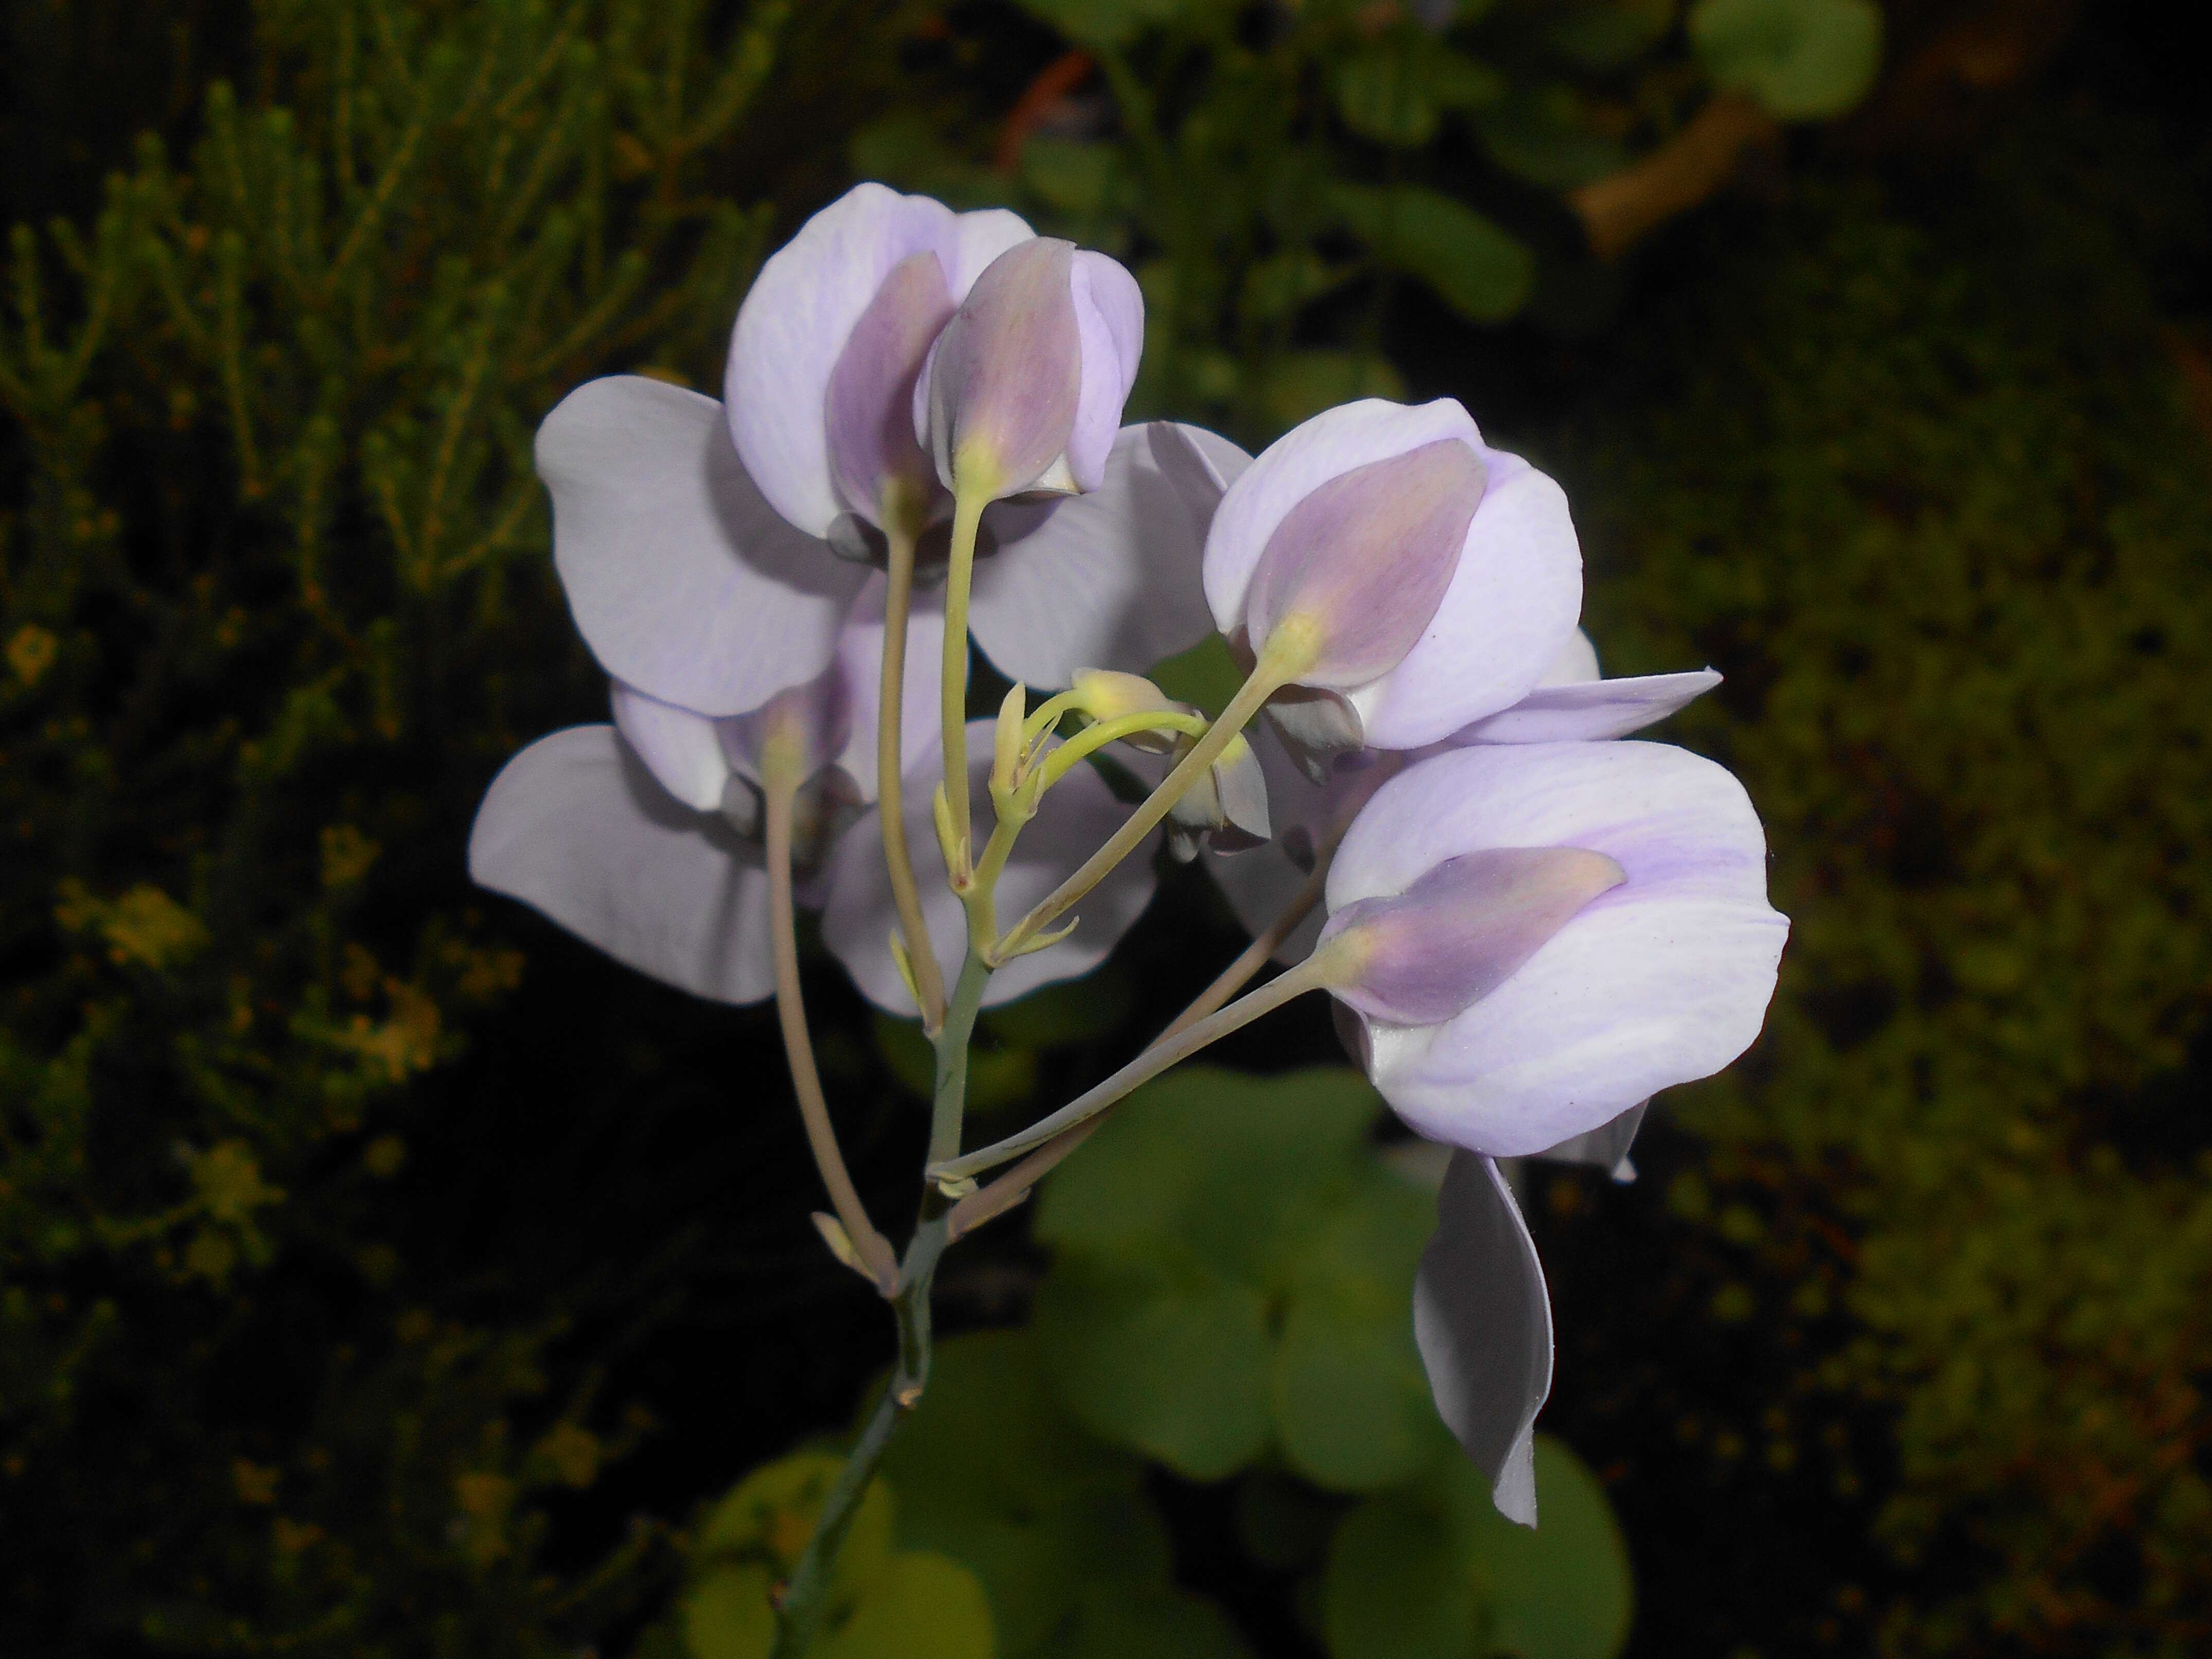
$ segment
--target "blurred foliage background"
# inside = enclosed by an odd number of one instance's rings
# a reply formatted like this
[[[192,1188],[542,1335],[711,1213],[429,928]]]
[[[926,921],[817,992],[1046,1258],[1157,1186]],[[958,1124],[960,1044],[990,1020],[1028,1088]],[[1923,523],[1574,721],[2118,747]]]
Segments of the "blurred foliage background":
[[[1523,1172],[1562,1331],[1535,1539],[1488,1526],[1410,1377],[1401,1309],[1427,1199],[1314,1009],[1224,1047],[1222,1073],[1155,1089],[1013,1221],[962,1248],[942,1291],[954,1342],[848,1563],[837,1650],[863,1659],[918,1619],[954,1654],[1596,1655],[1628,1652],[2186,1655],[2212,1642],[2212,1224],[2202,691],[2212,645],[2212,169],[2189,64],[2149,9],[2027,0],[1304,0],[319,2],[5,4],[0,220],[13,227],[0,316],[0,1649],[33,1654],[744,1654],[839,1434],[888,1357],[880,1309],[812,1241],[811,1180],[768,1020],[663,992],[465,884],[460,845],[483,783],[521,741],[603,706],[552,580],[527,444],[543,410],[590,374],[637,368],[712,390],[733,306],[763,253],[856,175],[1017,208],[1132,262],[1152,304],[1142,410],[1212,421],[1251,443],[1346,395],[1454,395],[1565,481],[1585,532],[1591,630],[1614,672],[1715,663],[1729,678],[1674,734],[1737,769],[1765,814],[1794,939],[1768,1036],[1746,1062],[1656,1115],[1626,1188],[1571,1170]],[[1182,875],[1099,977],[994,1018],[978,1089],[1001,1112],[1102,1075],[1206,980],[1237,935],[1201,878]],[[871,1016],[823,959],[808,985],[860,1179],[889,1214],[906,1205],[922,1134],[903,1029]]]

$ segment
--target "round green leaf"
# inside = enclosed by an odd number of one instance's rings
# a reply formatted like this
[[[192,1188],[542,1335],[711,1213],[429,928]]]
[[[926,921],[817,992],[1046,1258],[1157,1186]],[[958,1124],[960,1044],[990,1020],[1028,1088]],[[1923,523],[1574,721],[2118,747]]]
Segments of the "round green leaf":
[[[1477,1611],[1474,1583],[1458,1537],[1443,1507],[1420,1492],[1406,1492],[1372,1498],[1346,1516],[1333,1540],[1322,1585],[1322,1628],[1332,1659],[1466,1659],[1475,1651]]]
[[[1688,17],[1689,37],[1716,85],[1747,94],[1778,119],[1819,119],[1840,114],[1857,103],[1872,86],[1881,64],[1882,14],[1871,0],[1699,0]]]
[[[1527,248],[1490,220],[1449,196],[1415,185],[1380,187],[1339,184],[1330,197],[1340,219],[1370,247],[1376,259],[1419,280],[1454,309],[1475,320],[1498,321],[1521,308],[1533,281],[1534,262]]]
[[[767,1659],[774,1643],[775,1619],[769,1598],[773,1580],[767,1568],[752,1563],[721,1565],[700,1577],[684,1595],[680,1608],[684,1641],[691,1659]]]
[[[892,1556],[881,1579],[845,1622],[814,1644],[815,1659],[995,1659],[996,1647],[990,1607],[975,1574],[949,1557],[926,1551],[907,1551]]]
[[[1468,1504],[1468,1544],[1489,1612],[1492,1649],[1528,1659],[1613,1659],[1626,1644],[1632,1620],[1632,1577],[1626,1544],[1602,1487],[1588,1467],[1563,1443],[1542,1434],[1536,1437],[1534,1462],[1539,1524],[1530,1529],[1506,1521],[1482,1493],[1479,1504]]]
[[[1267,1383],[1270,1358],[1265,1300],[1255,1287],[1224,1277],[1187,1255],[1148,1267],[1078,1260],[1059,1262],[1039,1294],[1036,1319],[1063,1395],[1086,1425],[1109,1438],[1146,1453],[1193,1480],[1219,1480],[1244,1466],[1263,1449],[1271,1431]]]
[[[1246,1650],[1228,1619],[1215,1606],[1198,1596],[1163,1585],[1133,1592],[1102,1589],[1086,1596],[1074,1621],[1049,1650],[1051,1659],[1243,1659]]]

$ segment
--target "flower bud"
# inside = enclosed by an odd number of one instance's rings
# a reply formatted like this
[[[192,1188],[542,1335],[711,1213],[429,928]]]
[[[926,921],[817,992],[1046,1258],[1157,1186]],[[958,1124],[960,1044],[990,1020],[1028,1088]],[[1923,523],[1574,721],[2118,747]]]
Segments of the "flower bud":
[[[1243,735],[1234,738],[1208,769],[1171,807],[1166,826],[1170,853],[1181,862],[1190,862],[1204,847],[1221,854],[1233,854],[1266,845],[1271,835],[1267,789],[1258,758]],[[1178,763],[1195,741],[1185,737],[1174,746],[1173,756]]]
[[[1036,239],[1011,247],[983,271],[933,347],[914,404],[916,435],[927,443],[944,486],[957,489],[962,481],[996,499],[1035,489],[1074,494],[1099,488],[1142,349],[1142,294],[1127,270],[1108,257],[1053,239]]]
[[[925,249],[908,255],[893,266],[852,331],[830,377],[826,401],[830,464],[840,497],[855,515],[880,527],[888,509],[902,507],[918,527],[933,497],[941,500],[933,473],[914,434],[910,414],[915,385],[930,347],[954,309],[944,269],[936,253]]]

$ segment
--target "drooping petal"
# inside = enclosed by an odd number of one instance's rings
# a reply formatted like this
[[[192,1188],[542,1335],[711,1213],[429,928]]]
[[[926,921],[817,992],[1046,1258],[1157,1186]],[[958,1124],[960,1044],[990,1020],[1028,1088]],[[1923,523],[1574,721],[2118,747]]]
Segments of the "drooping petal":
[[[956,306],[991,258],[1031,234],[1019,217],[1002,210],[959,215],[925,197],[902,195],[878,184],[863,183],[810,219],[795,237],[766,262],[739,312],[732,335],[725,387],[732,435],[764,496],[786,520],[814,537],[824,537],[844,508],[834,482],[829,446],[828,395],[833,372],[860,319],[894,268],[915,252],[934,253]]]
[[[1414,763],[1379,791],[1343,841],[1328,884],[1332,913],[1363,898],[1400,891],[1437,863],[1484,847],[1571,846],[1604,854],[1621,866],[1626,881],[1587,904],[1497,988],[1449,1022],[1422,1027],[1367,1022],[1371,1075],[1391,1105],[1424,1134],[1497,1157],[1534,1153],[1604,1124],[1664,1087],[1711,1075],[1744,1051],[1762,1025],[1789,923],[1766,904],[1765,836],[1740,784],[1722,768],[1677,748],[1635,742],[1473,747]]]
[[[1556,483],[1516,456],[1485,448],[1488,487],[1473,520],[1457,569],[1425,633],[1395,668],[1358,696],[1369,744],[1385,748],[1417,748],[1522,700],[1552,665],[1572,636],[1582,597],[1581,557],[1565,497]]]
[[[926,373],[927,434],[939,477],[948,489],[955,487],[957,465],[985,466],[994,496],[1018,493],[1036,484],[1062,459],[1077,416],[1082,378],[1082,339],[1071,288],[1073,245],[1056,239],[1036,238],[1010,249],[984,271],[935,343]]]
[[[893,1013],[910,1018],[919,1012],[897,971],[888,942],[896,921],[877,813],[872,810],[848,830],[833,854],[822,935],[869,1000]],[[1037,816],[1024,829],[995,890],[1001,927],[1010,925],[1071,874],[1129,815],[1092,768],[1078,766],[1045,795]],[[1043,984],[1079,976],[1099,964],[1150,902],[1154,888],[1154,835],[1100,883],[1077,908],[1079,920],[1072,935],[1041,951],[1015,957],[994,975],[982,1001],[987,1007],[1012,1000]],[[951,974],[964,957],[967,934],[965,911],[949,888],[932,823],[930,802],[938,769],[935,751],[906,779],[907,831],[927,927],[940,963]],[[993,820],[987,789],[994,726],[977,720],[968,727],[975,838],[980,846]]]
[[[737,836],[715,817],[694,812],[668,796],[610,726],[587,726],[554,732],[514,756],[495,780],[477,816],[469,846],[469,872],[479,884],[528,903],[570,932],[632,968],[704,998],[738,1005],[761,1000],[774,991],[766,874]]]
[[[1537,1525],[1532,1427],[1551,1387],[1553,1358],[1553,1323],[1541,1265],[1508,1183],[1494,1160],[1462,1151],[1453,1155],[1438,1196],[1438,1224],[1417,1272],[1413,1299],[1414,1333],[1438,1413],[1475,1464],[1492,1478],[1493,1502],[1502,1514],[1522,1525]]]
[[[1604,854],[1577,848],[1481,848],[1445,860],[1419,877],[1402,895],[1358,900],[1331,914],[1323,940],[1350,935],[1358,941],[1359,961],[1355,978],[1334,989],[1336,996],[1364,1015],[1401,1024],[1431,1025],[1452,1018],[1510,977],[1579,910],[1626,879],[1620,866]]]
[[[1285,518],[1313,491],[1331,479],[1376,461],[1388,460],[1444,438],[1479,446],[1479,432],[1464,408],[1449,398],[1412,408],[1378,399],[1365,399],[1333,408],[1307,421],[1269,447],[1229,488],[1210,526],[1204,550],[1204,589],[1219,631],[1234,637],[1245,623],[1248,592],[1261,560]]]
[[[837,763],[851,779],[860,801],[873,801],[877,793],[877,739],[884,629],[885,580],[877,574],[860,597],[839,640],[837,672],[845,684],[851,737]],[[941,589],[913,595],[907,635],[901,711],[902,776],[937,751],[939,740],[938,700],[944,624]]]
[[[662,787],[678,801],[699,812],[720,811],[732,770],[717,722],[652,697],[616,680],[611,686],[612,714],[616,728]]]
[[[1587,1164],[1607,1170],[1614,1182],[1626,1183],[1636,1179],[1637,1172],[1629,1154],[1650,1103],[1643,1101],[1599,1128],[1571,1138],[1535,1155],[1548,1161]]]
[[[572,392],[546,418],[537,436],[536,465],[553,498],[555,562],[580,634],[610,675],[651,696],[710,717],[739,713],[823,672],[833,655],[837,629],[866,573],[830,556],[826,547],[786,524],[756,489],[732,447],[720,405],[712,399],[643,377],[621,376],[591,381]]]
[[[1121,429],[1096,491],[1041,502],[1000,501],[986,515],[999,551],[976,566],[969,619],[977,642],[1000,672],[1034,688],[1063,688],[1085,667],[1139,672],[1199,643],[1212,629],[1200,581],[1200,556],[1208,526],[1224,491],[1251,460],[1235,444],[1202,428],[1160,421]]]
[[[1474,722],[1443,739],[1449,745],[1610,739],[1624,736],[1665,719],[1721,683],[1716,671],[1705,670],[1538,687],[1510,708]]]
[[[1347,691],[1366,685],[1395,667],[1424,635],[1458,568],[1470,525],[1484,495],[1485,468],[1473,444],[1448,436],[1326,478],[1293,506],[1276,526],[1255,568],[1244,602],[1244,624],[1251,649],[1261,653],[1280,626],[1294,618],[1317,631],[1321,654],[1297,677],[1298,684]]]
[[[915,435],[910,414],[916,380],[928,349],[954,309],[947,276],[937,253],[926,250],[909,254],[893,267],[855,324],[834,367],[826,392],[830,460],[838,497],[847,508],[880,526],[887,490],[900,489],[917,507],[929,501],[936,487],[933,471]]]
[[[1081,359],[1081,374],[1075,415],[1065,448],[1068,470],[1078,491],[1096,490],[1103,481],[1108,457],[1115,442],[1122,411],[1137,374],[1144,339],[1144,313],[1141,289],[1127,270],[1107,255],[1079,249],[1072,258],[1070,275]]]

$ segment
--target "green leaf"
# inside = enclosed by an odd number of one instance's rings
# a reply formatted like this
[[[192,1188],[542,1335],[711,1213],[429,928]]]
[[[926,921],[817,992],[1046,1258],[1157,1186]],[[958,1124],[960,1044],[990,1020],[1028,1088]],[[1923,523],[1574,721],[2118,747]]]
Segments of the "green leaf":
[[[750,1473],[710,1510],[698,1533],[695,1549],[700,1559],[761,1562],[781,1577],[795,1565],[809,1539],[822,1504],[842,1468],[843,1458],[826,1453],[802,1452],[782,1458]],[[893,1500],[890,1488],[878,1480],[871,1484],[857,1508],[838,1559],[836,1595],[855,1595],[863,1591],[889,1557],[894,1525]]]
[[[1871,0],[1699,0],[1689,16],[1689,38],[1716,85],[1748,94],[1778,119],[1821,119],[1839,114],[1855,106],[1870,88],[1879,70],[1882,36],[1882,14]]]
[[[693,1659],[766,1659],[773,1646],[775,1619],[769,1596],[775,1578],[765,1566],[750,1564],[720,1565],[698,1578],[684,1595],[680,1607],[684,1641]]]
[[[1377,261],[1420,280],[1454,309],[1475,320],[1498,321],[1517,311],[1526,300],[1533,279],[1534,258],[1522,244],[1483,216],[1443,193],[1416,185],[1378,187],[1340,184],[1330,198],[1340,219],[1370,247]]]
[[[1434,1224],[1433,1200],[1386,1170],[1366,1139],[1379,1104],[1363,1078],[1340,1067],[1261,1079],[1199,1067],[1142,1090],[1047,1187],[1036,1218],[1037,1235],[1055,1248],[1055,1263],[1038,1297],[1038,1328],[1062,1393],[1092,1428],[1197,1479],[1218,1479],[1249,1465],[1274,1443],[1295,1471],[1332,1489],[1364,1491],[1408,1477],[1449,1443],[1437,1422],[1411,1336],[1408,1302],[1417,1259]]]
[[[907,1551],[892,1557],[879,1583],[842,1625],[823,1636],[811,1650],[819,1659],[994,1659],[996,1644],[990,1606],[976,1574],[948,1556],[924,1551]]]
[[[1515,1655],[1520,1659],[1614,1659],[1626,1643],[1632,1620],[1632,1589],[1626,1549],[1602,1488],[1571,1451],[1547,1436],[1538,1436],[1534,1457],[1540,1525],[1519,1528],[1496,1513],[1484,1475],[1455,1449],[1438,1462],[1432,1477],[1370,1499],[1346,1517],[1332,1542],[1322,1589],[1325,1636],[1334,1659],[1424,1659],[1426,1656]]]
[[[1040,989],[981,1017],[983,1028],[992,1036],[1009,1046],[1044,1050],[1091,1040],[1117,1028],[1129,1013],[1134,989],[1127,975],[1111,963],[1080,981],[1060,982]]]
[[[1483,1492],[1473,1510],[1468,1542],[1490,1611],[1492,1646],[1524,1659],[1613,1659],[1626,1644],[1632,1621],[1633,1580],[1625,1540],[1603,1489],[1588,1467],[1564,1443],[1540,1434],[1534,1443],[1539,1526],[1528,1529],[1504,1519]]]
[[[1146,27],[1166,22],[1189,9],[1188,0],[1022,0],[1025,9],[1075,41],[1100,46],[1116,46]]]
[[[1618,171],[1628,163],[1629,155],[1620,143],[1592,130],[1584,114],[1582,100],[1571,87],[1555,85],[1520,88],[1477,118],[1476,128],[1490,158],[1504,170],[1547,189],[1567,191]]]
[[[1037,1297],[1037,1329],[1052,1351],[1060,1389],[1087,1425],[1198,1480],[1220,1480],[1248,1464],[1269,1440],[1267,1307],[1259,1290],[1187,1258],[1180,1262],[1141,1265],[1073,1261],[1058,1264]]]
[[[1553,53],[1577,69],[1598,75],[1622,70],[1656,45],[1673,24],[1674,8],[1671,0],[1599,0],[1595,3],[1565,7],[1544,31],[1544,41]]]
[[[1037,1073],[1036,1056],[1028,1046],[987,1041],[970,1048],[966,1103],[970,1109],[982,1114],[1004,1109],[1030,1099],[1034,1094]],[[893,1075],[911,1093],[926,1103],[934,1096],[935,1049],[915,1022],[878,1012],[872,1024],[877,1049]],[[1000,1034],[994,1029],[987,1034],[995,1039]]]
[[[1368,1501],[1346,1518],[1331,1546],[1322,1587],[1322,1627],[1332,1659],[1468,1659],[1474,1651],[1479,1621],[1474,1583],[1446,1507],[1428,1493],[1393,1492]]]
[[[1200,644],[1151,668],[1148,676],[1168,696],[1198,707],[1212,717],[1218,717],[1246,678],[1224,636],[1211,633]]]
[[[1436,136],[1441,112],[1413,55],[1395,38],[1387,37],[1349,54],[1340,65],[1334,81],[1337,108],[1346,126],[1356,133],[1384,144],[1409,149],[1421,147]]]
[[[1072,1625],[1048,1650],[1053,1659],[1239,1659],[1247,1652],[1230,1621],[1216,1606],[1196,1595],[1163,1585],[1130,1592],[1102,1588],[1085,1596]]]
[[[1039,136],[1030,139],[1022,146],[1019,165],[1023,183],[1042,200],[1061,211],[1088,218],[1102,217],[1114,207],[1120,178],[1118,154],[1114,145]]]
[[[1286,353],[1268,363],[1261,391],[1261,404],[1270,425],[1285,430],[1322,410],[1356,398],[1372,397],[1403,400],[1406,387],[1395,368],[1380,354],[1316,349]]]

